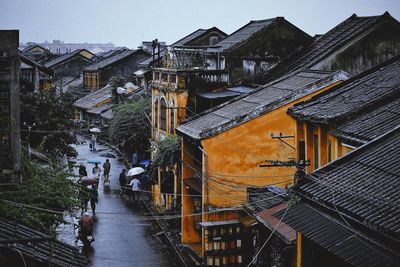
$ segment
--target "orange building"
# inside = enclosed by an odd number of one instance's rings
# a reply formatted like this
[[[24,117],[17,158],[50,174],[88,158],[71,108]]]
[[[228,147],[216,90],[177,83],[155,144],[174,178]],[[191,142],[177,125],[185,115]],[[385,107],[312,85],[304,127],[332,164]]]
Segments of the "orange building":
[[[347,78],[347,74],[341,71],[335,72],[304,70],[288,75],[284,78],[277,80],[241,97],[236,98],[214,108],[178,126],[177,131],[183,137],[182,158],[182,243],[189,246],[201,256],[208,265],[215,265],[226,260],[223,252],[219,247],[228,245],[229,253],[237,258],[231,260],[237,263],[245,263],[248,257],[238,244],[247,243],[246,230],[240,222],[246,216],[241,213],[241,206],[247,203],[248,194],[247,187],[263,187],[269,185],[284,187],[291,184],[293,180],[294,169],[289,166],[279,166],[264,168],[259,167],[267,160],[276,161],[287,161],[296,157],[295,149],[296,120],[287,115],[287,110],[295,104],[329,89]],[[222,234],[222,239],[229,238],[230,232],[235,231],[240,234],[236,245],[213,240],[210,233],[210,229],[214,230],[217,225],[217,232]]]

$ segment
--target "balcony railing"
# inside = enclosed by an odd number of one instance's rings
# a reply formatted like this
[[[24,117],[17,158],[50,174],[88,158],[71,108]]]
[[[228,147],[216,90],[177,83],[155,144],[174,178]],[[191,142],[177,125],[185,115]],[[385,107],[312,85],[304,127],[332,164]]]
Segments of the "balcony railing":
[[[191,70],[167,69],[163,68],[157,68],[153,70],[153,80],[152,82],[153,86],[171,90],[186,89],[196,89],[200,88],[202,89],[228,84],[229,80],[228,72],[221,70],[199,70],[195,69]]]

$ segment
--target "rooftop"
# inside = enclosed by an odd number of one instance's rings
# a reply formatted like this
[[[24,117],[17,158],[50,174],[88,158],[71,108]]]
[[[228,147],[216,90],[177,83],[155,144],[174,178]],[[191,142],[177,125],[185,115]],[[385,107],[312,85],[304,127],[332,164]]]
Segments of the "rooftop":
[[[103,60],[88,66],[84,68],[84,71],[96,71],[104,68],[108,66],[126,58],[135,54],[137,54],[141,52],[146,53],[148,53],[143,50],[126,50],[109,57]]]
[[[400,125],[395,129],[340,158],[304,177],[299,183],[297,190],[302,196],[312,202],[330,209],[339,211],[354,226],[358,225],[377,233],[386,240],[400,244],[400,212],[398,208],[400,204],[400,193],[398,189],[400,184]]]
[[[33,261],[42,265],[79,267],[83,266],[87,266],[87,261],[84,255],[80,253],[78,249],[74,247],[54,239],[40,232],[19,224],[0,218],[0,239],[2,242],[2,251],[6,250],[20,253],[25,257]]]
[[[367,34],[381,24],[379,23],[385,19],[389,19],[397,21],[387,12],[380,16],[373,16],[361,17],[354,14],[350,17],[326,33],[316,39],[309,47],[305,49],[296,56],[293,57],[286,62],[282,62],[278,68],[270,73],[266,73],[264,78],[267,80],[272,80],[298,69],[303,68],[311,68],[342,48],[355,41],[362,36]]]
[[[211,51],[227,53],[231,50],[236,48],[259,32],[275,24],[280,21],[282,21],[285,19],[282,17],[273,18],[264,20],[251,21],[214,45],[220,48],[210,49]]]
[[[53,59],[52,59],[44,64],[47,68],[51,68],[59,64],[75,57],[76,56],[81,56],[80,53],[85,51],[89,53],[92,53],[84,49],[78,49],[74,51],[73,52],[62,55]],[[88,61],[90,60],[88,59],[87,59]]]
[[[344,142],[352,145],[359,146],[364,144],[391,130],[400,125],[400,94],[395,100],[391,99],[385,104],[381,106],[377,106],[376,109],[369,110],[347,121],[342,125],[334,129],[333,134],[335,136]]]
[[[320,123],[325,124],[343,121],[349,117],[359,113],[366,109],[377,107],[382,104],[383,100],[392,98],[400,95],[400,57],[398,56],[356,76],[353,77],[345,82],[326,92],[318,95],[307,101],[300,103],[289,109],[289,114],[297,119],[314,123]]]
[[[26,64],[26,66],[36,67],[40,70],[47,74],[52,75],[53,75],[53,71],[50,69],[31,59],[20,52],[19,51],[18,56],[22,63]]]
[[[324,213],[317,210],[306,204],[300,204],[293,207],[279,211],[273,215],[278,219],[282,218],[282,221],[302,234],[302,236],[322,247],[327,251],[335,255],[343,261],[342,266],[399,266],[400,261],[400,257],[373,242],[369,239],[355,231],[343,222],[338,221]]]
[[[108,85],[98,90],[76,101],[75,100],[74,106],[79,108],[86,109],[92,108],[92,107],[105,101],[112,98],[112,89],[110,85]]]
[[[202,139],[207,138],[228,130],[248,121],[282,106],[324,87],[339,81],[347,79],[347,75],[343,72],[332,72],[308,70],[303,70],[285,78],[277,80],[242,96],[237,97],[214,108],[206,111],[185,122],[178,127],[176,131],[196,139]]]
[[[114,44],[110,43],[67,43],[57,42],[55,43],[37,43],[22,47],[23,51],[27,51],[31,48],[35,46],[40,46],[50,51],[55,54],[60,54],[68,53],[74,51],[78,49],[85,49],[95,54],[101,52],[103,52],[111,50],[116,48]]]

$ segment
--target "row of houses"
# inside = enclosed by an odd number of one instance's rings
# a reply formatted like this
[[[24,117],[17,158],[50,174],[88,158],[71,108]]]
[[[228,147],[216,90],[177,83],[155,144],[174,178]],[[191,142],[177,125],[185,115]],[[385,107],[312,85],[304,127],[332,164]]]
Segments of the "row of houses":
[[[399,85],[400,23],[387,13],[379,16],[362,17],[353,15],[323,35],[311,37],[281,17],[259,21],[252,21],[230,35],[214,38],[216,27],[184,37],[186,43],[174,45],[163,51],[160,58],[149,58],[146,63],[152,70],[152,140],[154,147],[168,136],[179,135],[182,140],[181,162],[171,168],[160,168],[152,186],[153,201],[161,213],[173,207],[181,212],[180,227],[182,244],[201,264],[209,266],[244,266],[250,263],[261,266],[395,266],[399,264],[399,238],[396,233],[400,218],[394,208],[399,197],[396,188],[399,176],[396,161],[399,127],[398,99],[400,95]]]

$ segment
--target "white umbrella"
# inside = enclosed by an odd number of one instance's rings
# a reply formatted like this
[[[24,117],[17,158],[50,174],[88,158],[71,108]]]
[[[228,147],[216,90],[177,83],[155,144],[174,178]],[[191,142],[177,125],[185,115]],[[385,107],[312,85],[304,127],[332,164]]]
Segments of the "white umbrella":
[[[101,130],[98,128],[91,128],[89,131],[92,133],[101,133]]]
[[[133,176],[141,174],[145,172],[145,170],[143,168],[139,167],[136,167],[132,168],[128,171],[126,176]]]

